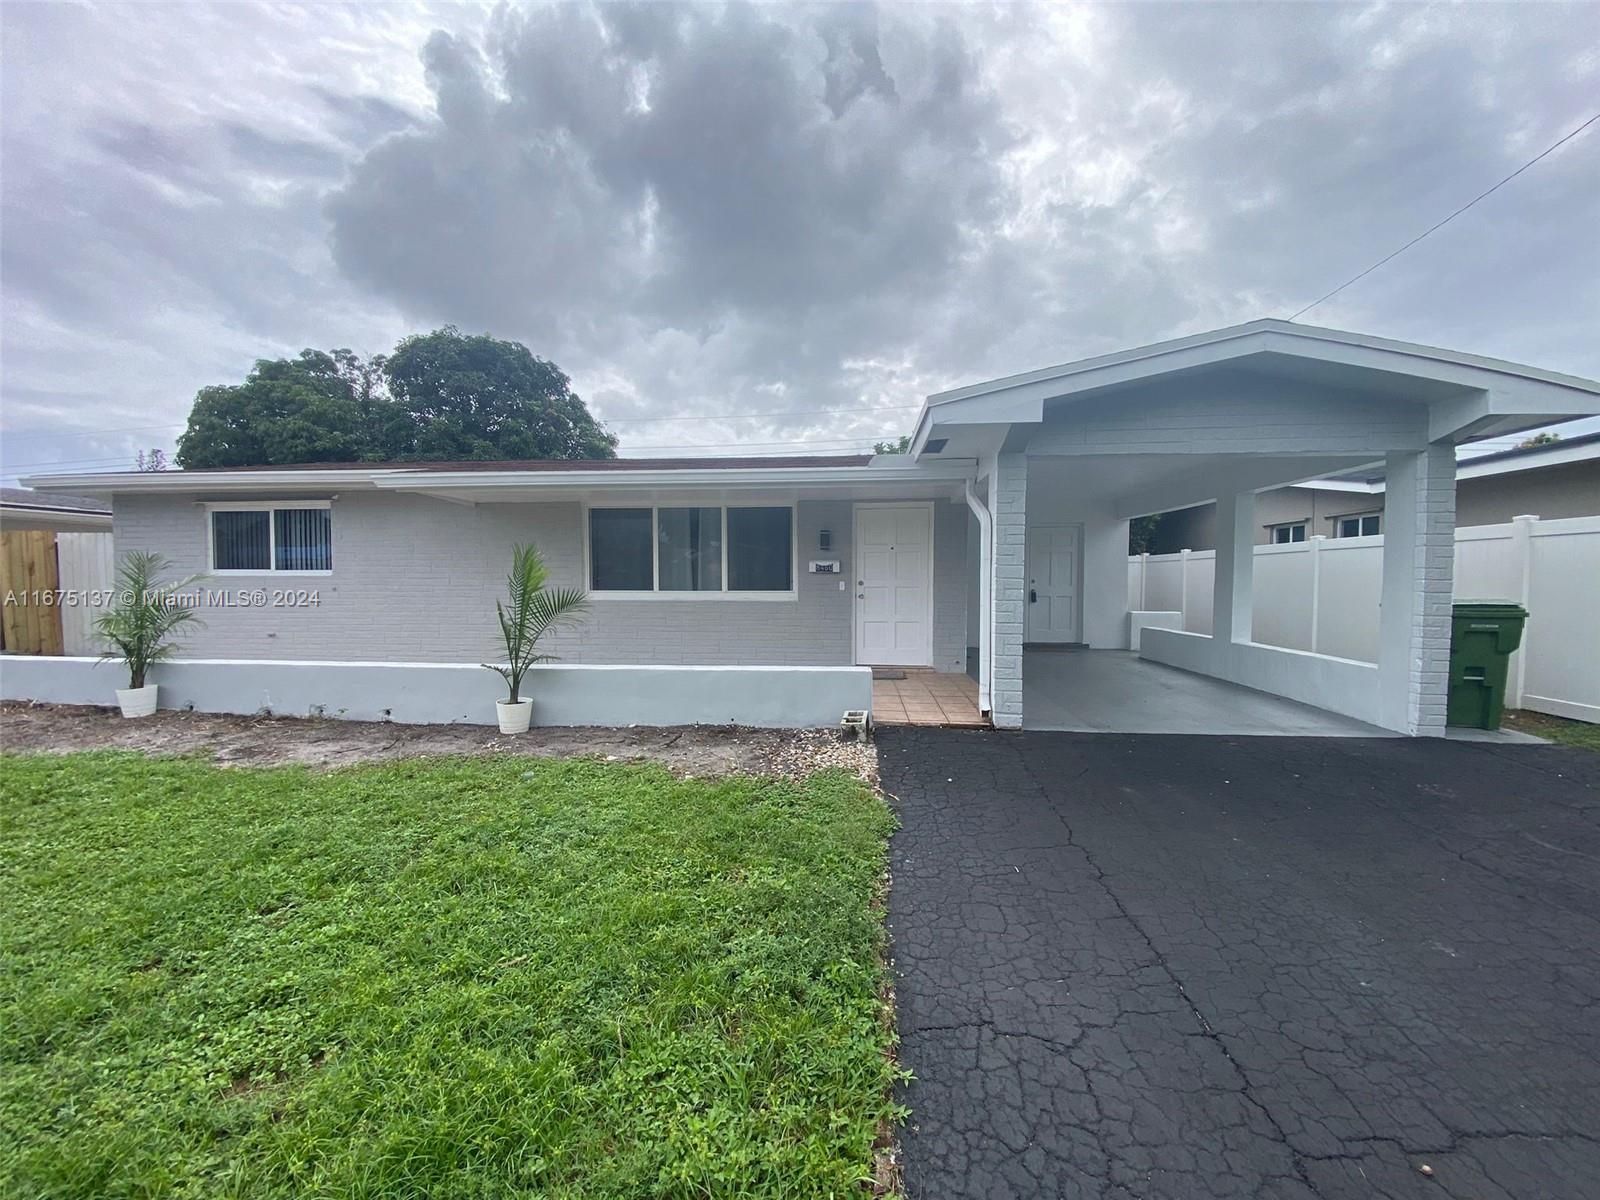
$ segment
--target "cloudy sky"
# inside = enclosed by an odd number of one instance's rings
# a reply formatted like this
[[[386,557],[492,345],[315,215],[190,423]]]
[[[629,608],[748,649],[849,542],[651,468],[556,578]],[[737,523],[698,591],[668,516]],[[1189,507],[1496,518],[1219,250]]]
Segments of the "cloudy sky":
[[[555,7],[3,4],[1,471],[125,468],[138,447],[172,447],[197,387],[240,380],[254,359],[316,346],[386,352],[400,335],[446,323],[519,340],[562,366],[630,454],[857,450],[907,429],[922,395],[939,388],[1296,309],[1400,245],[1600,111],[1600,5],[1055,7],[562,5]],[[1454,223],[1303,319],[1600,376],[1600,129],[1597,124]]]

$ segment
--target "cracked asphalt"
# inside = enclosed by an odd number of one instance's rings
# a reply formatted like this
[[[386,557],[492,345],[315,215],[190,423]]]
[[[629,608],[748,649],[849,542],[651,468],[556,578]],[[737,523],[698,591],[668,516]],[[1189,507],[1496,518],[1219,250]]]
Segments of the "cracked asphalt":
[[[1574,1200],[1600,1195],[1600,757],[1575,749],[1408,740],[1003,733],[882,727],[879,744],[883,785],[899,802],[889,910],[910,1118],[903,1140],[907,1189],[913,1200],[954,1197],[1370,1197]]]

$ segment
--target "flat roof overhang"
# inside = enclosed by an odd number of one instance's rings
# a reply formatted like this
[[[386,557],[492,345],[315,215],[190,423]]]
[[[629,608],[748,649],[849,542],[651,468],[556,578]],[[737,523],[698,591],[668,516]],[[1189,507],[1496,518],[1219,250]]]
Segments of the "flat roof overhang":
[[[414,470],[394,466],[357,469],[278,469],[209,471],[137,472],[97,475],[34,475],[25,482],[34,489],[92,495],[177,494],[200,498],[325,496],[345,492],[389,492],[421,494],[462,503],[527,502],[583,499],[589,497],[774,493],[822,498],[922,498],[960,494],[977,467],[973,459],[953,459],[917,462],[908,456],[884,456],[869,464],[832,467],[722,468],[615,470]]]

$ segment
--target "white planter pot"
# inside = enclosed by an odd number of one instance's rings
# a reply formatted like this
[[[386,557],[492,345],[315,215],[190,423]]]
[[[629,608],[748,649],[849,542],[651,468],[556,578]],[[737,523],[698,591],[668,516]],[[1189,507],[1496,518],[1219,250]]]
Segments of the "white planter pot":
[[[155,713],[157,706],[158,684],[149,684],[141,688],[116,689],[117,700],[124,718],[146,717]]]
[[[522,699],[515,703],[496,701],[499,730],[502,734],[514,734],[526,732],[530,727],[532,704],[531,699]]]

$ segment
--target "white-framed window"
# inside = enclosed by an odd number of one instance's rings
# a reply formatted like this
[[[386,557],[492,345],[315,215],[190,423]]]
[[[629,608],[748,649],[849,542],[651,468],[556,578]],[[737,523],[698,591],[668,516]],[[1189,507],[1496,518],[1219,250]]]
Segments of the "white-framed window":
[[[1381,532],[1381,513],[1366,513],[1346,515],[1334,518],[1335,536],[1341,538],[1376,535]]]
[[[601,598],[658,599],[795,599],[797,573],[794,505],[628,505],[588,507],[585,517],[586,577],[590,593]]]
[[[218,503],[206,505],[209,573],[220,575],[259,574],[330,574],[332,569],[331,506],[329,501]]]
[[[1307,522],[1300,521],[1273,525],[1268,527],[1270,543],[1279,545],[1305,542],[1307,535]]]

